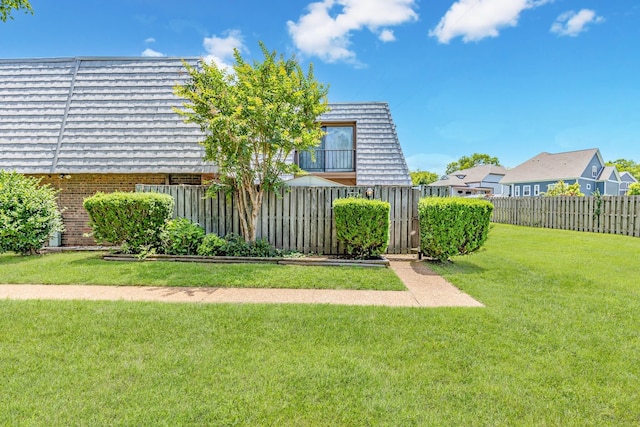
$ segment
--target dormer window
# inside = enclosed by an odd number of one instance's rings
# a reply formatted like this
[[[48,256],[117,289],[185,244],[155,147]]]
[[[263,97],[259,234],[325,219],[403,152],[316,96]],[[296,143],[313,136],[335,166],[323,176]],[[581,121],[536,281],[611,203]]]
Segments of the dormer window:
[[[465,175],[459,174],[461,175],[456,175],[457,178],[462,180],[463,179],[467,176]]]
[[[300,152],[298,161],[300,168],[308,172],[351,172],[355,171],[355,140],[356,128],[355,123],[326,123],[321,127],[324,133],[319,146],[313,149],[315,159],[312,160],[311,151]]]
[[[593,178],[597,178],[598,172],[598,167],[596,166],[592,166],[592,176]]]

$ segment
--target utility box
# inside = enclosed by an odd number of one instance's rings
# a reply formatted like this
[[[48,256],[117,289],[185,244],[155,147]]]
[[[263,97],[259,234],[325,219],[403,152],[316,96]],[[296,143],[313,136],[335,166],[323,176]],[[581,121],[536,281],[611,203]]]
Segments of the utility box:
[[[59,232],[55,232],[50,238],[48,247],[60,247],[61,245],[61,233]]]

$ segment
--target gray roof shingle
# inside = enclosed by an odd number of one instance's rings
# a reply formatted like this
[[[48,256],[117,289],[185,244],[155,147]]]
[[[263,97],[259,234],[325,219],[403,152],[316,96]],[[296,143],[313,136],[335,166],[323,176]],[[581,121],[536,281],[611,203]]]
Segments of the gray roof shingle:
[[[552,154],[544,152],[509,170],[500,182],[504,184],[539,181],[555,181],[579,178],[595,155],[599,153],[599,149],[590,149],[567,152]]]
[[[174,95],[173,88],[187,77],[180,58],[81,58],[0,60],[0,169],[16,170],[22,173],[192,173],[215,172],[215,166],[202,161],[203,149],[199,144],[202,134],[197,124],[185,124],[173,108],[182,106],[183,100]],[[324,122],[356,122],[357,180],[358,185],[411,185],[409,174],[388,105],[381,102],[330,104],[330,110],[318,119]],[[188,63],[197,64],[198,58],[187,58]]]

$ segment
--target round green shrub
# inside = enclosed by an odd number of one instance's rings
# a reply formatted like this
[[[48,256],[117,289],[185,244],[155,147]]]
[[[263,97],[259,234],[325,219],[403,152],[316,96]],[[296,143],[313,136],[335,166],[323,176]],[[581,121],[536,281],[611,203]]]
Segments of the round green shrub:
[[[165,254],[174,255],[193,255],[197,254],[199,248],[205,237],[205,231],[200,225],[196,224],[185,218],[177,218],[169,221],[166,225],[162,233],[162,250]]]
[[[99,192],[92,196],[85,199],[83,205],[90,215],[90,225],[93,229],[93,237],[99,242],[104,242],[116,245],[120,245],[125,252],[139,254],[161,247],[161,235],[166,224],[171,218],[173,212],[174,200],[170,195],[155,193],[139,193],[123,192],[105,193]]]
[[[53,233],[63,231],[62,218],[56,203],[57,191],[47,185],[40,185],[41,179],[29,177],[13,172],[0,171],[0,253],[11,251],[21,254],[33,254],[43,247]]]
[[[221,256],[226,255],[226,241],[221,237],[215,234],[207,234],[203,239],[197,250],[197,254],[203,256]]]

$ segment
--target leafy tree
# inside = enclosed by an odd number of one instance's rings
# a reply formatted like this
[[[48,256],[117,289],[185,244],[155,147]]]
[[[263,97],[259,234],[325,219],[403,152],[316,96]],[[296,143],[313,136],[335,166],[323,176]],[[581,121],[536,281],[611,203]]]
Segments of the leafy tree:
[[[456,171],[471,168],[475,166],[482,165],[495,165],[500,166],[500,163],[497,157],[492,157],[487,154],[475,153],[470,156],[463,156],[457,161],[452,162],[448,164],[445,173],[448,175]]]
[[[627,195],[631,196],[640,195],[640,182],[635,182],[630,184],[627,193]]]
[[[562,180],[561,180],[556,183],[546,192],[542,192],[541,194],[548,197],[559,196],[585,196],[580,190],[580,184],[577,182],[570,185],[566,183]]]
[[[56,203],[57,191],[47,185],[40,185],[40,179],[29,177],[13,172],[0,171],[0,253],[10,251],[22,254],[34,254],[43,247],[54,232],[63,231],[62,219]]]
[[[13,10],[19,10],[23,9],[25,13],[29,13],[34,14],[31,6],[29,0],[0,0],[0,20],[5,22],[9,19],[14,19],[11,15]]]
[[[418,170],[410,172],[411,179],[413,185],[426,185],[436,181],[440,178],[436,173],[425,171]]]
[[[606,162],[606,166],[615,166],[619,172],[628,172],[634,177],[639,180],[640,176],[640,164],[632,160],[622,159],[618,159],[611,162]]]
[[[311,64],[306,76],[295,58],[276,57],[276,52],[270,53],[262,42],[260,46],[264,57],[262,62],[246,63],[236,48],[234,54],[235,62],[232,73],[203,61],[196,68],[184,63],[190,77],[186,83],[175,88],[175,93],[189,101],[183,104],[185,110],[176,110],[183,116],[185,121],[198,124],[205,135],[201,143],[205,148],[205,160],[215,162],[219,176],[209,189],[210,196],[222,189],[237,196],[242,236],[248,241],[256,241],[256,223],[265,192],[278,189],[282,186],[281,175],[296,173],[300,168],[286,160],[295,150],[302,151],[309,150],[318,145],[322,136],[321,126],[317,119],[319,115],[328,110],[327,88],[315,80]]]

